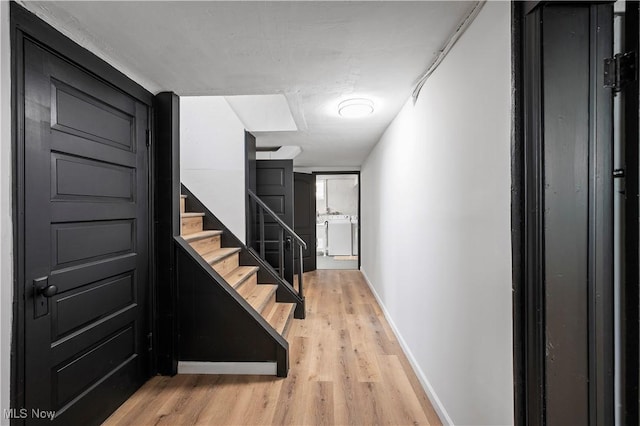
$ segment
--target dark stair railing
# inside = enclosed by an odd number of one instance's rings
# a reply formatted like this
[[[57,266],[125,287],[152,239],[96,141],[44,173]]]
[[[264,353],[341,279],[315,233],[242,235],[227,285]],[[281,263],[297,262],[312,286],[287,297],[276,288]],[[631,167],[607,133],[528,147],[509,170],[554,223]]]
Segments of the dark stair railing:
[[[304,300],[303,286],[303,250],[306,250],[307,246],[304,240],[294,231],[272,210],[252,191],[248,189],[247,191],[250,199],[256,204],[259,221],[259,254],[262,259],[266,261],[266,243],[278,243],[278,272],[281,279],[295,290],[293,283],[288,283],[284,277],[284,262],[285,240],[285,233],[288,235],[287,244],[292,244],[294,250],[297,243],[299,251],[298,261],[299,261],[298,269],[298,284],[297,295]],[[265,231],[265,213],[272,218],[279,228],[278,240],[266,240]]]

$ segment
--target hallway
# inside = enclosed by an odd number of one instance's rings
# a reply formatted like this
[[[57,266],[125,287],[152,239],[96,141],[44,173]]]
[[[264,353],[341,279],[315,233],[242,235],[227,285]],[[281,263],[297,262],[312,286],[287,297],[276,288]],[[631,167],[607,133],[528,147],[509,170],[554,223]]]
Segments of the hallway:
[[[286,379],[264,376],[180,375],[173,377],[156,377],[150,380],[106,421],[105,425],[146,425],[150,424],[183,425],[313,424],[340,425],[388,424],[399,425],[411,424],[434,425],[441,424],[383,314],[359,271],[324,270],[305,274],[307,309],[307,319],[295,320],[288,335],[291,353],[289,375]]]

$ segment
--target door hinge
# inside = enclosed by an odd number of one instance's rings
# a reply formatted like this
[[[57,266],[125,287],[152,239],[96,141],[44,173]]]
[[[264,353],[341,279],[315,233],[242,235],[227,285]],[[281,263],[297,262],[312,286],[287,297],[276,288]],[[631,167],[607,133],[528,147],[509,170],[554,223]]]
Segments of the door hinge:
[[[637,55],[635,51],[617,54],[612,58],[606,58],[604,61],[604,87],[612,89],[616,93],[621,91],[627,83],[637,80]]]
[[[153,351],[153,332],[152,334],[151,332],[147,334],[148,344],[148,351],[151,352]]]
[[[148,128],[146,131],[146,147],[150,147],[151,143],[151,132]]]

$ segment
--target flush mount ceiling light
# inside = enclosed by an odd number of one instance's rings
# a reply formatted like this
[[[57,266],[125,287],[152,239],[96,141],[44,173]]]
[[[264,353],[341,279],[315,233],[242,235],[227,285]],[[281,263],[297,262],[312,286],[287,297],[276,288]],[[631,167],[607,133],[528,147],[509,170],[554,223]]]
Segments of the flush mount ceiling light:
[[[371,100],[362,98],[356,98],[343,101],[338,105],[338,112],[340,116],[347,118],[357,118],[364,117],[373,113],[374,109],[373,103]]]

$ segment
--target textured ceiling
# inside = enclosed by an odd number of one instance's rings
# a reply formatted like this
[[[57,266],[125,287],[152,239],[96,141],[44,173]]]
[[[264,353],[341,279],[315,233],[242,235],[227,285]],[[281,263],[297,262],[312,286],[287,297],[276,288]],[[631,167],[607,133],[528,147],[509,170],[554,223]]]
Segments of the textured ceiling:
[[[286,132],[256,132],[258,144],[263,146],[298,145],[303,150],[294,163],[299,166],[359,166],[410,95],[413,86],[472,7],[474,2],[408,2],[386,1],[362,2],[270,1],[254,2],[237,1],[227,2],[122,2],[45,1],[21,3],[73,39],[96,53],[153,92],[171,90],[180,95],[243,95],[284,94],[299,130]],[[363,119],[343,119],[337,115],[337,105],[342,100],[355,96],[371,98],[375,104],[375,113]]]

